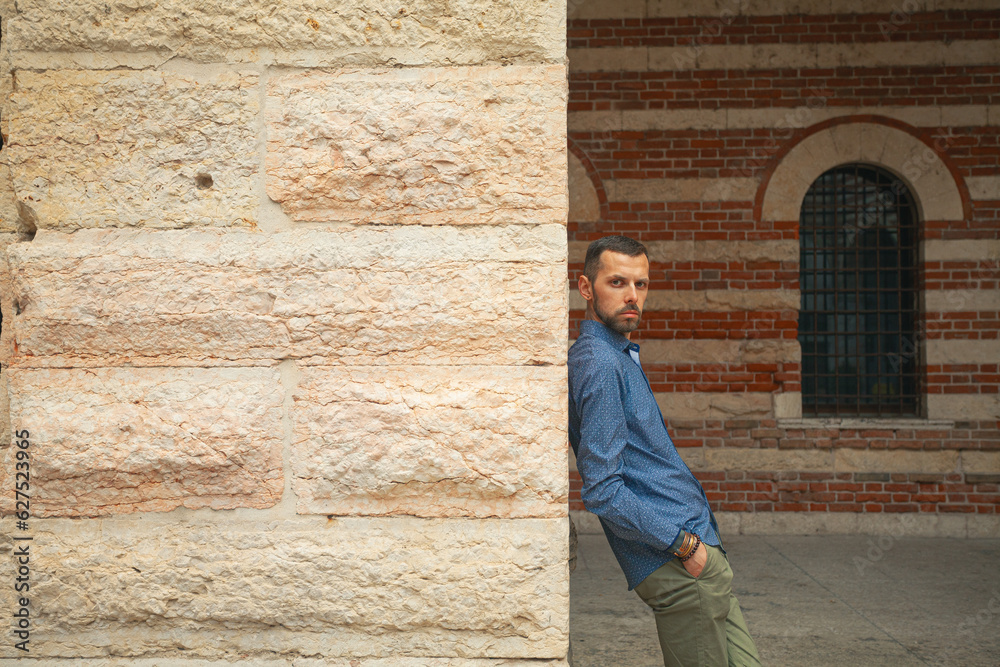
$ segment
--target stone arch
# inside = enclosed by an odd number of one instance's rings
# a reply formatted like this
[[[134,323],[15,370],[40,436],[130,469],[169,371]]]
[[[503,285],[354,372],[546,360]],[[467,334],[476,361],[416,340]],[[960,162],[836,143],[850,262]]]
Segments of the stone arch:
[[[887,169],[900,178],[915,197],[921,221],[955,221],[965,219],[967,203],[957,178],[934,147],[900,127],[871,118],[860,120],[849,118],[836,123],[819,125],[780,157],[776,167],[761,184],[757,199],[761,221],[797,221],[804,196],[815,180],[828,169],[848,163],[868,163]]]
[[[601,219],[600,201],[596,189],[581,160],[572,152],[568,152],[568,162],[569,220],[575,222],[597,222]]]
[[[606,193],[601,179],[589,157],[573,140],[568,139],[568,183],[569,205],[568,218],[569,222],[582,223],[587,229],[596,229],[596,225],[606,216],[608,203]]]

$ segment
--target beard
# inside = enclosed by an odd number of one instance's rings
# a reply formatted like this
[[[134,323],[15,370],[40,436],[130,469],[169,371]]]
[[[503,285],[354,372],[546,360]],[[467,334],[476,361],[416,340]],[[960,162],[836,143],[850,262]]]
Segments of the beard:
[[[641,318],[641,311],[637,305],[633,304],[629,304],[618,310],[613,312],[609,312],[602,308],[595,292],[593,295],[593,307],[596,317],[609,328],[618,333],[624,335],[637,329]],[[617,319],[618,316],[627,312],[635,312],[638,316],[633,320],[621,320]]]

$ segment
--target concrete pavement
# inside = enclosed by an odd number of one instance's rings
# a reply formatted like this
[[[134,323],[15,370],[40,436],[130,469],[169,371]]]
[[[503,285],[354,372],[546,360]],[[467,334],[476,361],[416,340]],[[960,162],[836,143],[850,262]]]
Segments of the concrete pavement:
[[[920,666],[1000,667],[1000,539],[921,538],[825,535],[793,536],[723,536],[735,574],[734,587],[766,667]],[[571,578],[571,664],[575,667],[663,667],[651,612],[628,587],[603,534],[579,534],[578,562]]]

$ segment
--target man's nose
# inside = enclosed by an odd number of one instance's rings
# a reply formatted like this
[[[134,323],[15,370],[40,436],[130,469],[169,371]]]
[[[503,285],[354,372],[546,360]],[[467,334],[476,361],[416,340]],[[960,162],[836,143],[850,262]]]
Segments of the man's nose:
[[[629,286],[626,292],[626,303],[636,303],[637,301],[638,293],[635,285],[629,285]]]

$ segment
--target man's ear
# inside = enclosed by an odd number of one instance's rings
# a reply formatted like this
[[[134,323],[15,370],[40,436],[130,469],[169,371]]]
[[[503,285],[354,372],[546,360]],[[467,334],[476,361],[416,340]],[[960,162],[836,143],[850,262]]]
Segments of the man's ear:
[[[581,274],[578,280],[578,290],[581,295],[589,304],[592,300],[593,296],[591,282],[586,276]]]

